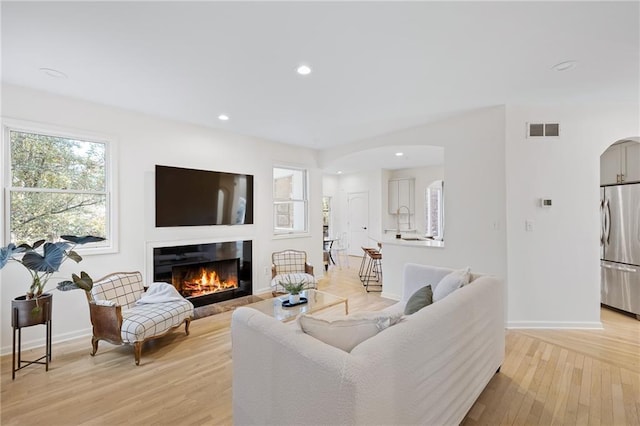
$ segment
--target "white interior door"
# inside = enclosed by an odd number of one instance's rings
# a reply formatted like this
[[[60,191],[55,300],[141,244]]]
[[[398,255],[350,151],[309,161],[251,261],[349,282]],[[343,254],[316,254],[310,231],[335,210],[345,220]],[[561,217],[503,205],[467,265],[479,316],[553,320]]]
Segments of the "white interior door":
[[[368,192],[355,192],[348,194],[348,218],[349,240],[349,246],[348,251],[349,255],[362,256],[363,254],[361,247],[370,247],[369,232],[369,201]]]

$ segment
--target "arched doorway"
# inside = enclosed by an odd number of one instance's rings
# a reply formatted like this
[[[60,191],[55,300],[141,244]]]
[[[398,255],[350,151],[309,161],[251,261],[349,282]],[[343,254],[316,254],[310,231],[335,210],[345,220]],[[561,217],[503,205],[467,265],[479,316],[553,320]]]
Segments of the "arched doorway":
[[[600,179],[600,190],[601,228],[600,237],[601,271],[601,301],[603,305],[634,314],[640,320],[640,138],[628,138],[616,142],[607,148],[601,156]]]

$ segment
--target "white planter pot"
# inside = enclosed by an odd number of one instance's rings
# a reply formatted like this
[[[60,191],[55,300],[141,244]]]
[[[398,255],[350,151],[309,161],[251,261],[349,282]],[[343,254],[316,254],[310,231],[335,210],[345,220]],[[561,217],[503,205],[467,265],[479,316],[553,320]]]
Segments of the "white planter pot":
[[[290,304],[296,304],[300,302],[300,294],[289,294],[288,299]]]

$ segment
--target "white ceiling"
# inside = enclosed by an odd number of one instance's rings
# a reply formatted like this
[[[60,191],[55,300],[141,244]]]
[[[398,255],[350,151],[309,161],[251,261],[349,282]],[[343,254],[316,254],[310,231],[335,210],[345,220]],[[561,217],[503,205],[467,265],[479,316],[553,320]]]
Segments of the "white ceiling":
[[[570,104],[578,102],[638,102],[640,83],[640,2],[197,2],[2,2],[2,81],[156,115],[316,149],[324,149],[424,123],[469,109],[502,104]],[[553,64],[569,60],[578,61],[575,68],[562,72],[551,70]],[[300,62],[311,65],[313,73],[303,78],[294,72]],[[39,70],[44,67],[63,71],[67,79],[51,78]],[[223,112],[232,118],[225,123],[216,118]]]

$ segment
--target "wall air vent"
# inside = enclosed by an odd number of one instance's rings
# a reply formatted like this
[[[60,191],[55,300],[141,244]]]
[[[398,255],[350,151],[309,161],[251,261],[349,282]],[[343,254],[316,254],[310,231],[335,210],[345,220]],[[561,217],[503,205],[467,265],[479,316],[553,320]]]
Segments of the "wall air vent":
[[[527,123],[527,137],[559,137],[559,123]]]

